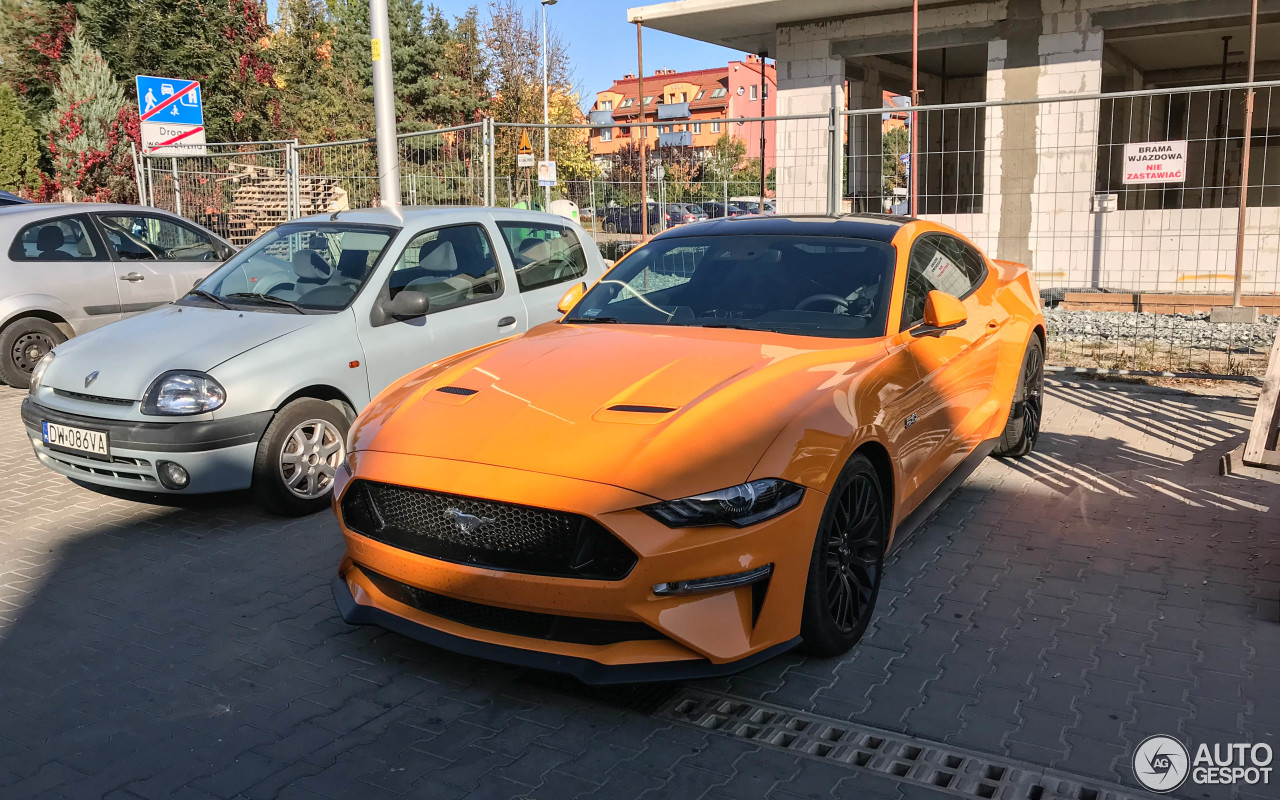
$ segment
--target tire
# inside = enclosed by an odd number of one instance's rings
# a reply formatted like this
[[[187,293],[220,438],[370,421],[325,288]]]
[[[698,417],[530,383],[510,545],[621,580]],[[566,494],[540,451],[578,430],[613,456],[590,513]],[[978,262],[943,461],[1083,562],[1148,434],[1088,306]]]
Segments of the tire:
[[[24,317],[11,322],[0,334],[0,380],[15,388],[24,389],[29,388],[31,372],[38,361],[47,353],[59,344],[65,342],[67,338],[57,326],[46,320],[34,317]]]
[[[345,440],[350,424],[345,414],[331,403],[311,398],[302,398],[289,403],[277,412],[260,440],[253,469],[252,492],[258,503],[268,510],[284,516],[300,516],[323,510],[330,502],[334,477],[345,455]]]
[[[892,513],[876,470],[865,456],[855,452],[840,474],[826,506],[815,539],[804,600],[801,624],[802,649],[811,655],[829,657],[847,652],[862,638],[872,618],[881,583],[885,551],[889,537]]]
[[[1025,353],[1008,420],[993,454],[997,457],[1021,458],[1031,453],[1039,437],[1043,411],[1044,351],[1038,336],[1033,334]]]

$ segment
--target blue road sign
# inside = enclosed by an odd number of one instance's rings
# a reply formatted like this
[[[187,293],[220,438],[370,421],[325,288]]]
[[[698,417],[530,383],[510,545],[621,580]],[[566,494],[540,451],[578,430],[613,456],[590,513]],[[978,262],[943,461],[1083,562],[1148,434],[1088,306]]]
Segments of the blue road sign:
[[[203,125],[202,96],[199,82],[181,79],[146,76],[136,76],[140,119],[144,122],[196,125]]]

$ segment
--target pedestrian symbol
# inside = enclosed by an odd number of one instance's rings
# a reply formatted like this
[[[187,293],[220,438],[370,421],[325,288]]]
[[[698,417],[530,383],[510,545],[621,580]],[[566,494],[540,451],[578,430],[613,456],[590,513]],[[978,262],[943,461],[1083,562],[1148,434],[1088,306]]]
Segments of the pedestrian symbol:
[[[151,88],[148,88],[144,98],[144,104],[140,111],[140,114],[145,114],[151,111],[157,105],[157,100]]]

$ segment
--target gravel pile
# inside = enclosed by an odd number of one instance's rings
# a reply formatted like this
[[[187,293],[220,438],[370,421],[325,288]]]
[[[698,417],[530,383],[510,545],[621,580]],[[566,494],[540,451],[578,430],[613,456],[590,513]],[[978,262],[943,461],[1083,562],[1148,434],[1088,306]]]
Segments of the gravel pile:
[[[1162,343],[1201,349],[1232,349],[1265,353],[1276,336],[1280,317],[1262,315],[1253,325],[1210,323],[1208,314],[1158,314],[1145,312],[1093,311],[1070,311],[1055,307],[1045,309],[1049,337],[1060,341],[1081,342],[1118,340],[1131,342],[1157,340]]]

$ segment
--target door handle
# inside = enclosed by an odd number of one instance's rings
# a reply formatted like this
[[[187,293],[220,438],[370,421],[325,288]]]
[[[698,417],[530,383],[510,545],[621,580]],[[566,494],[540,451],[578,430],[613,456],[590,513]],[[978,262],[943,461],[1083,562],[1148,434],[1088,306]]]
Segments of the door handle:
[[[131,272],[125,275],[121,276],[118,280],[132,282],[143,281],[146,277],[141,274],[136,272]]]
[[[505,316],[498,321],[498,327],[507,327],[516,324],[517,320],[514,316]]]

